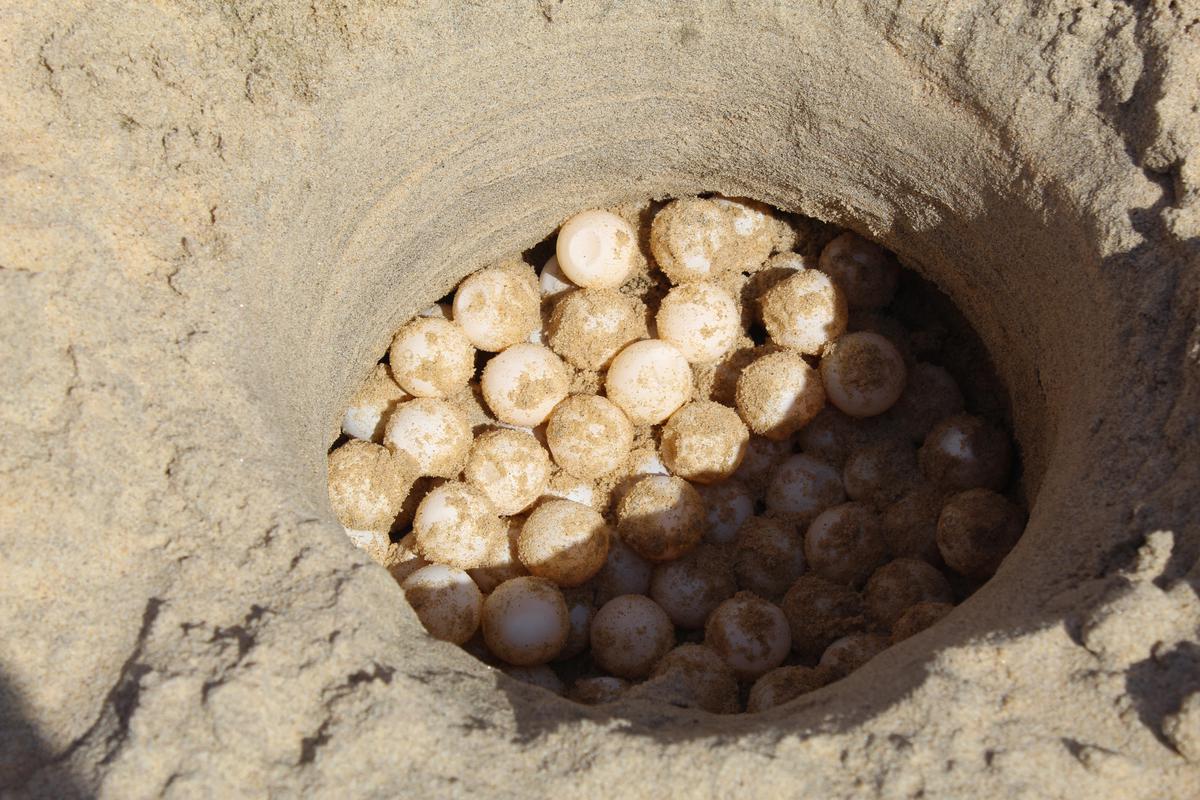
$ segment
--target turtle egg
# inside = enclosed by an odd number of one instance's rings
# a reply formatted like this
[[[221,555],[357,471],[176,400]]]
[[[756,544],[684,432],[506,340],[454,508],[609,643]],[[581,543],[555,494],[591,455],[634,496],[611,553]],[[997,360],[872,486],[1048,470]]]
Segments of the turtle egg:
[[[458,474],[471,446],[472,432],[468,418],[461,408],[444,400],[432,398],[418,398],[398,405],[388,420],[384,436],[384,444],[394,453],[407,455],[415,461],[421,476],[452,477]]]
[[[661,302],[656,319],[658,337],[675,345],[690,363],[705,363],[717,360],[731,349],[741,332],[739,307],[731,293],[714,283],[698,282],[672,288]]]
[[[539,282],[540,292],[543,300],[551,300],[569,291],[578,287],[566,278],[559,265],[557,256],[551,256],[545,263],[542,270],[539,274]]]
[[[846,461],[843,471],[843,479],[846,493],[851,499],[865,502],[877,508],[881,508],[898,499],[917,484],[920,478],[915,447],[906,439],[891,438],[876,441],[852,451]]]
[[[736,412],[728,407],[712,401],[694,401],[683,406],[669,418],[662,430],[661,447],[663,461],[671,473],[697,483],[708,484],[723,480],[735,472],[744,458],[750,437],[748,429]]]
[[[992,575],[1023,533],[1025,521],[1024,514],[1016,505],[1001,495],[988,489],[972,489],[951,497],[941,512],[937,527],[937,544],[946,564],[956,571],[971,578],[986,579]]]
[[[733,595],[738,588],[727,556],[723,550],[713,545],[702,544],[678,559],[657,565],[651,579],[649,594],[663,609],[677,627],[688,629],[701,629],[712,609]]]
[[[645,338],[648,334],[645,309],[640,301],[613,289],[583,289],[570,292],[557,301],[549,321],[548,338],[550,347],[572,365],[582,370],[598,371],[607,367],[615,355],[632,342]]]
[[[578,587],[563,589],[564,598],[568,608],[569,632],[564,646],[554,660],[559,661],[571,659],[587,650],[590,645],[590,627],[596,611],[594,586],[589,583]]]
[[[661,340],[651,339],[633,343],[622,350],[613,360],[607,372],[605,387],[608,398],[621,408],[634,425],[657,424],[662,422],[693,396],[693,374],[686,359],[675,346]]]
[[[431,490],[419,504],[413,523],[414,545],[418,552],[429,561],[450,565],[464,570],[486,566],[491,553],[507,544],[507,527],[498,517],[492,504],[481,492],[466,483],[448,482]]]
[[[620,408],[606,398],[595,395],[572,395],[560,403],[550,414],[545,431],[547,444],[554,459],[564,470],[581,479],[591,480],[613,471],[621,465],[629,454],[634,438],[634,427]]]
[[[800,666],[784,666],[770,671],[757,680],[751,688],[747,703],[747,713],[759,713],[784,704],[802,695],[816,690],[827,684],[834,676],[830,670]]]
[[[560,229],[556,243],[556,256],[562,272],[572,283],[584,288],[615,288],[624,283],[634,269],[636,256],[637,235],[631,225],[620,217],[607,211],[595,209],[582,212],[570,218]]]
[[[866,612],[862,597],[852,588],[833,582],[814,574],[809,573],[799,577],[783,597],[781,607],[788,621],[792,637],[792,648],[804,658],[818,658],[832,642],[844,636],[863,630],[866,624]]]
[[[465,480],[487,496],[500,515],[511,515],[523,511],[543,494],[548,484],[552,468],[549,455],[533,435],[518,430],[500,429],[486,432],[475,439],[470,451],[463,474]]]
[[[474,347],[462,329],[454,323],[440,318],[418,317],[401,328],[394,338],[389,351],[389,363],[393,376],[401,388],[417,397],[445,397],[459,390],[467,384],[474,372]]]
[[[888,551],[881,534],[881,527],[878,515],[862,503],[847,503],[826,510],[816,517],[809,526],[805,538],[805,554],[808,564],[813,571],[830,580],[853,586],[861,586],[876,569],[887,560]]]
[[[835,675],[842,677],[860,668],[888,647],[888,639],[878,634],[866,633],[854,633],[837,640],[830,645],[821,656],[819,666],[831,670]]]
[[[829,275],[845,294],[850,308],[868,310],[878,309],[890,303],[897,288],[899,269],[894,256],[890,252],[852,232],[847,232],[837,237],[827,244],[820,254],[819,269]]]
[[[674,629],[666,612],[651,599],[641,595],[624,595],[612,599],[599,609],[591,625],[591,644],[593,657],[602,670],[622,678],[637,679],[646,677],[654,666],[674,645]]]
[[[941,560],[936,541],[936,534],[938,519],[947,495],[945,491],[929,483],[921,483],[889,505],[882,511],[882,534],[891,553],[898,558],[919,558],[937,565]]]
[[[514,344],[525,341],[541,324],[540,299],[536,277],[531,267],[519,260],[483,269],[469,276],[459,284],[454,296],[453,307],[454,320],[475,347],[486,352],[498,352]]]
[[[585,505],[567,500],[554,499],[540,504],[529,516],[522,527],[518,542],[518,554],[521,561],[532,574],[549,579],[560,586],[578,586],[593,577],[605,564],[611,537],[611,532],[600,513]]]
[[[705,644],[713,649],[733,670],[740,679],[753,680],[783,663],[791,647],[789,626],[783,612],[776,606],[749,592],[741,592],[720,604],[710,615],[705,627]]]
[[[570,374],[566,365],[549,348],[531,343],[520,343],[512,346],[493,357],[484,368],[480,383],[485,402],[498,419],[509,424],[527,427],[535,427],[542,424],[557,404],[567,396],[570,383]]]
[[[613,536],[604,565],[593,581],[596,591],[596,603],[601,605],[615,597],[627,594],[648,594],[653,572],[653,566],[625,544],[619,536]]]
[[[815,417],[825,405],[825,390],[822,384],[822,374],[813,369],[795,352],[783,350],[761,356],[748,365],[737,380],[736,403],[739,414],[755,433],[778,441],[788,438]]]
[[[905,387],[898,400],[886,414],[897,423],[899,428],[915,442],[921,442],[936,424],[946,418],[961,413],[964,407],[964,398],[957,383],[946,369],[920,361],[909,370]]]
[[[837,469],[808,455],[798,454],[789,457],[775,468],[765,496],[765,504],[770,515],[791,521],[805,526],[823,511],[845,501],[845,494],[841,475]]]
[[[673,284],[677,284],[712,279],[739,266],[736,262],[737,248],[731,217],[717,202],[708,199],[684,198],[672,201],[657,213],[652,221],[650,239],[651,250],[657,264]]]
[[[479,627],[483,598],[477,586],[465,571],[440,564],[431,564],[412,573],[401,586],[407,600],[430,635],[438,639],[461,645],[471,638]]]
[[[1010,467],[1011,447],[1005,434],[977,417],[966,414],[960,414],[940,421],[929,433],[919,452],[920,469],[930,481],[948,490],[963,490],[976,488],[999,489],[1006,483]]]
[[[561,591],[551,581],[533,576],[524,576],[507,581],[496,588],[483,602],[482,625],[485,642],[492,653],[503,661],[516,666],[528,666],[547,663],[559,654],[566,641],[570,627],[567,606]]]
[[[630,687],[629,682],[623,679],[611,676],[581,677],[572,686],[568,694],[569,698],[577,702],[587,705],[600,705],[613,702],[619,699]]]
[[[757,493],[761,491],[759,487],[773,475],[776,467],[786,458],[791,451],[790,443],[784,439],[779,441],[752,435],[749,440],[745,457],[733,477],[743,482],[749,487],[754,487]]]
[[[630,693],[638,697],[665,703],[678,708],[698,708],[716,714],[737,713],[740,709],[737,680],[732,669],[712,648],[701,644],[687,643],[675,647],[659,660],[652,671],[649,680],[635,687]]]
[[[915,559],[896,559],[876,570],[868,581],[863,595],[866,606],[872,617],[885,626],[891,626],[912,606],[922,602],[953,602],[953,595],[950,584],[941,572],[926,562]]]
[[[698,544],[705,532],[706,514],[703,501],[695,489],[686,481],[678,477],[651,475],[639,479],[620,500],[617,509],[618,528],[624,542],[645,559],[656,562],[667,561],[680,557]]]
[[[830,402],[846,414],[855,417],[868,417],[877,415],[892,407],[904,390],[906,379],[906,369],[902,355],[892,343],[879,334],[868,332],[846,333],[825,350],[820,366],[825,392]]]
[[[915,635],[937,623],[951,612],[954,608],[953,603],[939,602],[922,602],[909,607],[892,626],[890,640],[893,645]]]
[[[788,589],[804,570],[804,555],[803,538],[794,527],[775,519],[760,517],[752,517],[743,524],[735,539],[734,568],[739,588],[746,589],[766,598],[778,598]]]
[[[342,425],[343,432],[352,437],[378,443],[382,440],[387,419],[397,404],[411,398],[409,394],[400,388],[391,377],[389,367],[384,364],[376,364],[361,387],[356,392],[344,414]]]
[[[817,270],[802,269],[777,283],[763,294],[761,305],[764,325],[773,342],[812,355],[817,355],[827,343],[841,336],[846,329],[848,315],[845,298],[840,290],[828,276]]]
[[[727,544],[733,541],[738,530],[744,521],[754,513],[754,499],[750,492],[739,480],[729,480],[706,486],[702,485],[697,488],[706,506],[708,526],[705,540],[714,544]]]
[[[541,688],[558,695],[563,695],[566,690],[566,686],[553,669],[545,665],[523,666],[515,666],[510,665],[503,667],[504,673],[517,681]]]
[[[416,464],[404,454],[393,454],[383,447],[358,439],[348,441],[328,456],[328,487],[330,502],[336,516],[343,526],[354,530],[387,531],[401,509],[416,476]]]

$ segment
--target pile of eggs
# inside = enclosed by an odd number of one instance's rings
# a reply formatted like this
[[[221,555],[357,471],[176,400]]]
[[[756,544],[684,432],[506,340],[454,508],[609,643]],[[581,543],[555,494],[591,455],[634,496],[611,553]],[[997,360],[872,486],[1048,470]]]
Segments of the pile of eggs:
[[[718,713],[757,712],[782,704],[852,672],[887,647],[934,624],[994,572],[1024,530],[1025,512],[1011,497],[1012,446],[998,419],[967,413],[960,381],[936,361],[941,345],[926,327],[911,329],[889,310],[903,276],[894,255],[864,238],[744,200],[698,197],[578,213],[563,224],[539,273],[521,257],[479,270],[462,281],[451,298],[404,324],[345,412],[342,438],[329,455],[330,503],[351,540],[391,572],[430,637],[459,645],[512,676],[590,705],[635,697]]]

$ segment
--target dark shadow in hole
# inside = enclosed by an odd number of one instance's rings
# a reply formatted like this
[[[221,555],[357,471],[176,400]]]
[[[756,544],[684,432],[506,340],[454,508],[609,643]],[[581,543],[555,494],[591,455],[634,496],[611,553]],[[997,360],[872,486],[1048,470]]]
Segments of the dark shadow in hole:
[[[8,677],[0,671],[0,795],[9,796],[8,792],[56,798],[80,798],[88,796],[64,769],[52,763],[56,755],[39,732],[20,691]]]

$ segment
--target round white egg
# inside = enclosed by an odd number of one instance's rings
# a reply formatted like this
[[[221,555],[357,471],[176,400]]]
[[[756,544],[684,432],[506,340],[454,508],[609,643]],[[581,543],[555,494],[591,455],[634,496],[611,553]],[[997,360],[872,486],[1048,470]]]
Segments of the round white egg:
[[[547,663],[558,655],[565,643],[570,629],[567,605],[560,590],[551,581],[533,576],[525,576],[506,581],[494,590],[484,601],[482,620],[484,639],[490,651],[501,660],[516,666],[529,666]]]
[[[431,564],[412,573],[401,586],[405,596],[428,633],[435,638],[461,645],[471,638],[479,627],[482,608],[483,597],[476,585],[465,571],[440,564]]]
[[[590,288],[616,288],[627,280],[635,266],[637,235],[631,225],[620,217],[607,211],[595,209],[582,212],[569,219],[560,229],[556,243],[556,256],[562,272],[568,280],[581,287]]]
[[[870,332],[857,332],[843,335],[825,352],[820,365],[820,373],[828,400],[844,413],[853,417],[869,417],[883,413],[898,400],[905,387],[907,371],[903,357],[894,344],[881,335]]]
[[[656,319],[658,337],[674,345],[690,363],[705,363],[717,360],[731,349],[741,333],[740,314],[737,302],[728,290],[710,282],[695,282],[672,288],[661,302]]]
[[[533,435],[518,430],[500,429],[486,432],[477,437],[473,444],[464,469],[464,479],[487,496],[501,516],[516,514],[526,509],[543,494],[549,482],[552,467],[549,455]]]
[[[418,398],[398,405],[393,411],[387,423],[383,443],[394,453],[405,453],[415,461],[420,475],[439,477],[453,477],[458,473],[471,445],[472,433],[468,418],[461,408],[446,401],[433,398]]]
[[[841,473],[833,466],[805,454],[798,454],[789,457],[775,469],[766,493],[765,501],[769,514],[800,524],[806,525],[824,510],[842,503],[846,498]]]
[[[536,427],[543,423],[557,404],[567,397],[570,381],[570,372],[561,359],[547,347],[529,343],[520,343],[512,346],[493,357],[484,368],[480,383],[485,402],[497,418],[506,423],[527,427]]]
[[[510,262],[478,271],[462,281],[455,292],[453,303],[454,320],[475,347],[486,352],[497,352],[516,343],[523,342],[541,323],[541,305],[536,276],[528,265],[521,262]]]
[[[623,595],[608,601],[597,613],[591,625],[591,644],[593,657],[600,668],[615,676],[628,679],[639,679],[648,676],[654,666],[674,645],[674,628],[667,614],[650,598],[640,595]]]
[[[408,393],[417,397],[445,397],[459,390],[467,384],[474,372],[474,347],[461,328],[454,323],[440,318],[418,317],[407,324],[396,334],[389,350],[389,364],[396,382]]]
[[[692,372],[687,360],[676,347],[665,341],[652,339],[633,343],[622,350],[613,360],[608,371],[605,385],[608,398],[621,408],[635,425],[657,424],[663,421],[692,397],[694,389]]]
[[[507,543],[507,527],[499,518],[489,500],[475,488],[465,483],[448,482],[429,491],[419,504],[413,523],[414,545],[419,553],[429,561],[450,565],[466,570],[486,566],[490,554]]]
[[[790,630],[786,617],[778,607],[749,592],[740,592],[733,597],[720,604],[710,615],[705,627],[705,644],[717,652],[741,680],[753,680],[780,665],[786,659],[791,645]]]

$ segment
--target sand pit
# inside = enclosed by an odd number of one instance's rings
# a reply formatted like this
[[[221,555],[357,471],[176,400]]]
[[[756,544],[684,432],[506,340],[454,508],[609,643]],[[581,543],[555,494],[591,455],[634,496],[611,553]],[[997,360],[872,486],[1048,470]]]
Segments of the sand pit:
[[[1200,340],[1196,319],[1200,229],[1197,11],[1179,4],[1139,13],[1120,5],[1021,11],[903,3],[894,11],[644,4],[542,2],[501,14],[465,5],[393,10],[357,5],[150,8],[133,4],[4,13],[0,280],[4,283],[0,620],[0,786],[35,796],[456,794],[594,796],[618,786],[628,796],[784,795],[1185,797],[1200,780],[1200,657],[1196,563],[1200,550]],[[945,290],[981,335],[1010,394],[1031,512],[1028,531],[995,578],[945,621],[792,706],[732,721],[630,701],[590,710],[495,673],[452,645],[430,645],[392,578],[348,542],[327,504],[324,457],[350,399],[398,326],[478,266],[531,246],[577,209],[707,190],[753,198],[867,234]]]

